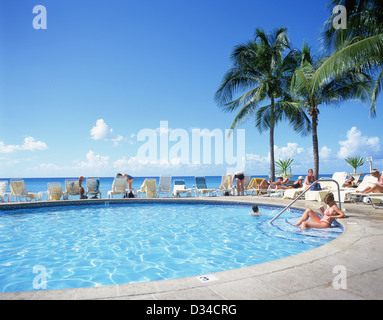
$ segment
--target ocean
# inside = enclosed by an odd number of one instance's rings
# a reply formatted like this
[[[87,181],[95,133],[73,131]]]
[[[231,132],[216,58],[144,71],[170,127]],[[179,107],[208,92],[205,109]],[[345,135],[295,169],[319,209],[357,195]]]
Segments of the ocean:
[[[64,191],[65,189],[65,180],[70,179],[76,179],[79,177],[61,177],[57,178],[24,178],[25,183],[27,191],[31,193],[37,193],[41,191],[47,191],[47,183],[54,182],[60,182],[62,185]],[[100,189],[102,193],[102,198],[107,198],[107,194],[112,188],[112,184],[115,177],[100,177]],[[208,188],[219,188],[221,181],[222,176],[206,176],[206,183]],[[186,188],[192,188],[195,184],[195,176],[173,176],[172,179],[172,185],[174,180],[180,179],[185,181]],[[158,185],[159,181],[159,177],[134,177],[134,180],[132,184],[133,189],[140,189],[140,187],[143,183],[145,179],[156,179]],[[251,177],[264,178],[268,178],[268,175],[255,175]],[[295,181],[298,179],[299,175],[294,175],[289,181]],[[9,183],[10,179],[4,179],[0,178],[0,180],[7,180],[8,182],[7,192],[9,192]],[[330,177],[333,175],[329,174],[330,175],[321,175],[318,177]],[[83,185],[86,190],[86,176]],[[46,194],[43,195],[43,200],[46,200]],[[303,174],[301,175],[305,177],[307,175]],[[121,196],[116,195],[116,198]]]

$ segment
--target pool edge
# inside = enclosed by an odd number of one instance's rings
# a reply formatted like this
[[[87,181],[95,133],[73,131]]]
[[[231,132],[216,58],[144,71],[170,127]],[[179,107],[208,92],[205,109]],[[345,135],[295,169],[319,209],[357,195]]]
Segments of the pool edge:
[[[342,225],[344,232],[336,239],[318,248],[295,255],[274,261],[243,268],[220,272],[212,274],[217,280],[202,282],[194,276],[185,278],[109,286],[86,288],[23,292],[0,293],[0,300],[15,299],[51,299],[64,300],[101,299],[192,299],[198,300],[213,299],[282,299],[301,298],[328,299],[330,293],[338,299],[347,298],[355,299],[372,298],[382,299],[382,289],[365,289],[366,293],[361,294],[360,290],[353,289],[341,290],[334,288],[334,267],[345,265],[347,273],[346,279],[354,280],[359,277],[363,278],[363,274],[381,272],[383,265],[383,252],[373,259],[365,259],[364,268],[354,267],[362,262],[361,257],[365,255],[365,245],[361,246],[361,242],[368,242],[369,226],[359,220],[363,215],[359,211],[368,211],[369,215],[379,215],[378,211],[373,211],[368,207],[350,204],[345,207],[352,214],[349,218],[337,221]],[[216,202],[249,204],[253,203],[283,206],[291,201],[287,200],[248,196],[244,197],[229,197],[170,199],[109,199],[87,200],[73,200],[65,201],[66,206],[71,203],[82,204],[92,201],[104,202],[109,201],[168,201],[180,202],[189,201]],[[315,209],[319,206],[317,202],[298,201],[293,208],[302,209],[309,207]],[[375,241],[383,240],[383,234],[374,232]],[[55,205],[53,201],[48,206]]]

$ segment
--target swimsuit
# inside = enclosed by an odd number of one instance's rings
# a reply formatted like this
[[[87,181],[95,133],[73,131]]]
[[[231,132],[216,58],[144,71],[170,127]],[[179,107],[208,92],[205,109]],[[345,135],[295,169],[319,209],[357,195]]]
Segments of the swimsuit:
[[[291,186],[294,188],[300,188],[300,184],[298,183],[294,184]]]
[[[322,218],[319,222],[321,223],[325,223],[329,225],[330,227],[332,222],[333,222],[334,218],[331,218],[330,212],[330,208],[328,208],[324,213],[323,217]]]
[[[244,179],[244,174],[240,173],[242,174],[235,174],[235,176],[233,176],[237,179],[242,180]]]

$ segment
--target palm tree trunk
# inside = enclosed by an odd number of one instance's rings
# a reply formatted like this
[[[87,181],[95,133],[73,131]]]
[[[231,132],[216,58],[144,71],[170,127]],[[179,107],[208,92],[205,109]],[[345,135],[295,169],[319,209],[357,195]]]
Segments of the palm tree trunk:
[[[269,138],[270,150],[270,175],[271,181],[275,181],[275,166],[274,147],[274,129],[275,125],[274,120],[274,99],[275,98],[271,97],[270,122],[270,130],[269,134],[270,134]]]
[[[318,137],[317,133],[318,119],[318,113],[316,107],[314,107],[312,111],[312,131],[313,151],[313,170],[315,178],[318,179],[319,177],[319,156]]]

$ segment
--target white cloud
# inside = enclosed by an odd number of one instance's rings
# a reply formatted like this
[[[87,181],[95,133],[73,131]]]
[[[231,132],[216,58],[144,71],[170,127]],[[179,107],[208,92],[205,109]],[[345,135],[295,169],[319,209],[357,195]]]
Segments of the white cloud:
[[[35,138],[29,136],[24,139],[24,143],[21,145],[6,145],[4,142],[0,141],[0,153],[12,153],[18,151],[29,151],[44,150],[48,149],[48,147],[45,142],[40,141],[36,141]]]
[[[288,143],[286,147],[279,148],[279,147],[275,145],[274,147],[275,159],[277,160],[281,159],[294,158],[298,155],[302,153],[304,150],[304,148],[300,147],[299,147],[297,143]]]
[[[122,140],[124,138],[120,135],[117,135],[113,133],[113,129],[109,128],[109,127],[105,122],[103,119],[100,119],[96,121],[96,125],[91,129],[90,133],[93,140],[99,140],[112,141],[116,143]]]
[[[83,169],[87,169],[91,168],[95,169],[104,168],[108,167],[109,163],[109,157],[107,156],[103,156],[95,154],[91,149],[86,155],[86,161],[82,161],[77,163],[77,167]]]
[[[332,149],[326,146],[324,146],[320,149],[319,154],[320,160],[329,160],[333,158],[332,151]]]
[[[379,137],[371,137],[363,136],[361,131],[356,128],[357,127],[352,127],[347,133],[347,140],[339,141],[341,147],[338,153],[338,157],[343,159],[350,156],[363,155],[376,155],[380,152],[382,148]]]

